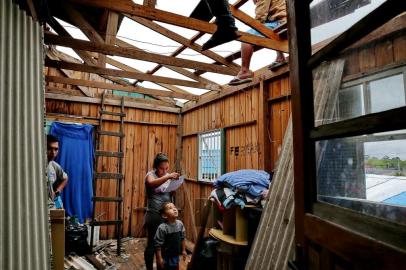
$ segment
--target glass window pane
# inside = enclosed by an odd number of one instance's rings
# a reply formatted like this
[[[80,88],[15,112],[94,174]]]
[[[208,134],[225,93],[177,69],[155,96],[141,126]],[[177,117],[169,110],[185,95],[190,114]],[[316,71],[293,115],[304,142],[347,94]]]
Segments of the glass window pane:
[[[199,153],[199,180],[208,181],[213,181],[217,179],[220,175],[221,171],[221,161],[220,163],[221,157],[221,144],[220,146],[221,132],[219,131],[215,131],[213,132],[204,133],[199,135],[199,148],[200,146]]]
[[[320,43],[340,34],[348,29],[365,16],[385,2],[387,0],[354,0],[350,1],[346,0],[313,0],[310,5],[311,21],[311,37],[312,45]]]
[[[369,88],[371,103],[371,113],[379,112],[403,106],[405,105],[405,91],[404,87],[403,74],[398,74],[400,75],[393,76],[378,80],[371,81],[369,84]]]
[[[318,200],[334,204],[370,215],[376,216],[400,223],[406,224],[406,130],[345,138],[320,141],[316,143],[317,163],[317,184]]]
[[[340,90],[339,95],[339,119],[342,120],[355,117],[360,116],[364,114],[364,108],[363,89],[362,85],[357,85],[355,86]]]

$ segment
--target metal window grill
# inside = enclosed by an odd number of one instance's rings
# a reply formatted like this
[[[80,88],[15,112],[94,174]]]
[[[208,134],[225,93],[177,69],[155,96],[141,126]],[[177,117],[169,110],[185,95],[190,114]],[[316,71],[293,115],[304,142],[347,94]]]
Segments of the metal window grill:
[[[213,181],[217,179],[221,174],[221,130],[204,133],[199,135],[199,180],[204,181]]]

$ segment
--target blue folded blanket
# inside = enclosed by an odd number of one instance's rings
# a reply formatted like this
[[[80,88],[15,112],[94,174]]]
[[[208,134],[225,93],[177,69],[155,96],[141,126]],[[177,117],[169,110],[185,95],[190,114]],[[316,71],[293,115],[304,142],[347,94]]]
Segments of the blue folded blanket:
[[[262,191],[269,188],[269,183],[270,185],[271,179],[270,174],[262,170],[243,169],[245,170],[240,170],[232,172],[227,173],[221,176],[214,182],[214,186],[217,187],[226,186],[232,188],[237,189],[255,197],[261,196]]]

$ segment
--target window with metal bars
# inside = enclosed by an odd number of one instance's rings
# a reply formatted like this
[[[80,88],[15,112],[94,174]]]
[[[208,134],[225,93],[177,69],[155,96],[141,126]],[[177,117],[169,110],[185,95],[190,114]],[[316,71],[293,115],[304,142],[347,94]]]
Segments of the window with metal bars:
[[[221,155],[222,149],[221,130],[213,131],[199,134],[199,161],[198,168],[199,172],[198,177],[199,181],[213,181],[217,179],[221,175],[222,161]]]

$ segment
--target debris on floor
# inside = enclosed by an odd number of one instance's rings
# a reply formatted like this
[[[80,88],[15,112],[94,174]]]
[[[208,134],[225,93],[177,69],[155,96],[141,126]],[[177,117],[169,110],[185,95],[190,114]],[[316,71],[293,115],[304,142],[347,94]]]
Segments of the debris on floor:
[[[115,240],[101,240],[94,249],[94,253],[92,255],[80,256],[73,254],[65,257],[65,270],[102,270],[100,269],[109,270],[145,270],[144,257],[144,251],[147,239],[145,238],[136,238],[128,237],[122,239],[121,251],[121,255],[117,257],[117,245]],[[186,263],[182,259],[180,262],[180,269],[186,269]],[[190,255],[188,255],[187,261],[190,261]]]

